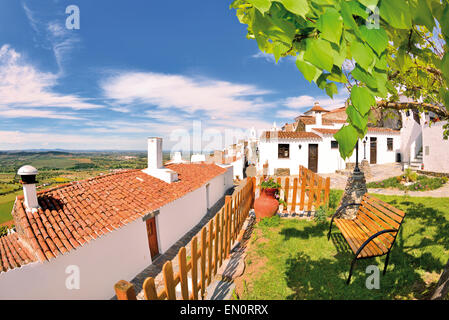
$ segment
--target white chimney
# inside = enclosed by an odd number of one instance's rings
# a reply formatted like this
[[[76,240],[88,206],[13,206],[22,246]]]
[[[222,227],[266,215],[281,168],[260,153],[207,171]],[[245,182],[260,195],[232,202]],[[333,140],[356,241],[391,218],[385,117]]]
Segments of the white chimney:
[[[316,121],[316,126],[322,126],[322,113],[320,112],[316,112],[316,117],[315,115]]]
[[[18,170],[18,173],[21,177],[21,181],[23,185],[24,199],[25,207],[29,210],[38,209],[39,207],[36,190],[36,175],[38,174],[38,170],[31,166],[27,165],[22,167]]]
[[[162,155],[162,138],[154,137],[150,137],[152,138],[148,138],[148,168],[142,171],[143,172],[156,178],[164,181],[168,183],[174,182],[178,180],[178,175],[175,171],[165,168],[162,163],[163,156]]]
[[[154,137],[150,138],[148,138],[148,169],[161,169],[163,166],[162,161],[163,163],[162,146],[162,138]]]

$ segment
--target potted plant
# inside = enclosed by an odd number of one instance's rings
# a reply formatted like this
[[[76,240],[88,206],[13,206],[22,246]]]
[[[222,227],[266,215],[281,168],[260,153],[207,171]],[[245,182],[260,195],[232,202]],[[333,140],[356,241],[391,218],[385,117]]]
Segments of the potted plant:
[[[280,198],[279,193],[281,186],[279,183],[275,182],[273,178],[269,178],[261,182],[260,187],[261,192],[260,197],[255,200],[254,207],[257,222],[261,220],[261,219],[274,216],[278,210],[279,204],[283,202]]]

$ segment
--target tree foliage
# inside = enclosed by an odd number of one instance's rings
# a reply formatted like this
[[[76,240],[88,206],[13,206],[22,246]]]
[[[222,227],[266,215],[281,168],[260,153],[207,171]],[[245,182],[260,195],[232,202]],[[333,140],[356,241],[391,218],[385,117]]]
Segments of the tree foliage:
[[[347,102],[348,123],[334,136],[338,140],[341,155],[345,158],[351,155],[358,138],[362,139],[366,134],[371,111],[376,108],[416,109],[420,111],[431,111],[436,112],[440,120],[449,120],[449,56],[446,45],[449,37],[449,0],[253,0],[235,0],[230,7],[236,9],[236,14],[240,22],[248,26],[247,38],[256,40],[259,48],[262,52],[274,55],[276,61],[288,55],[296,57],[296,66],[307,80],[314,83],[331,97],[337,93],[339,87],[345,86],[350,92],[350,97]],[[398,100],[401,94],[419,103],[404,103]],[[444,135],[447,139],[449,127],[446,123]]]

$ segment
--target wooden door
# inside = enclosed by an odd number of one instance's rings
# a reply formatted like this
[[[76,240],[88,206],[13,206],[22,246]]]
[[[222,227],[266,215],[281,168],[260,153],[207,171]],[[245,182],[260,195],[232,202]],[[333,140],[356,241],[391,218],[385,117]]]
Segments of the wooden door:
[[[316,173],[318,172],[318,144],[309,144],[309,150],[308,165],[308,169]]]
[[[370,164],[376,164],[377,162],[377,138],[375,137],[370,137]]]
[[[157,233],[156,228],[155,217],[152,218],[147,220],[146,221],[147,233],[150,251],[151,257],[152,259],[158,255],[159,255],[158,243],[157,238]]]

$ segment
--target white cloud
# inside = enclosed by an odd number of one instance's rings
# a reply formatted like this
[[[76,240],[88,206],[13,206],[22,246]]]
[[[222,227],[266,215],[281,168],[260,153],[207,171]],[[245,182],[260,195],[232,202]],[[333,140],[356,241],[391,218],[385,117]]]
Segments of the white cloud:
[[[14,109],[6,107],[0,106],[0,117],[7,118],[40,118],[53,119],[76,120],[83,120],[83,118],[73,115],[65,113],[58,113],[51,110],[27,109]]]
[[[267,62],[278,65],[284,61],[296,63],[296,56],[293,56],[289,55],[285,57],[281,57],[278,61],[276,64],[276,62],[273,54],[269,54],[261,51],[258,51],[257,53],[251,56],[252,58],[259,59],[263,59]]]
[[[3,45],[0,49],[0,103],[11,108],[38,107],[47,107],[70,108],[75,110],[101,108],[102,106],[88,102],[87,100],[74,95],[63,95],[56,92],[52,89],[58,82],[59,76],[52,73],[42,72],[38,70],[32,65],[27,63],[22,56],[8,45]]]
[[[146,146],[146,141],[143,136],[141,140],[121,135],[112,135],[108,136],[100,135],[60,134],[52,132],[47,133],[43,132],[32,132],[10,131],[0,131],[0,149],[5,150],[52,148],[56,148],[76,150],[101,149],[128,150],[145,150]]]
[[[308,95],[304,95],[296,97],[290,97],[281,102],[286,108],[278,111],[276,115],[277,118],[295,118],[303,112],[313,107],[315,102],[319,102],[319,105],[323,108],[329,110],[341,107],[343,107],[349,95],[348,91],[344,88],[341,88],[339,92],[333,99],[327,96],[322,95],[322,96],[313,97]]]
[[[270,93],[265,90],[261,90],[254,86],[243,84],[236,84],[229,82],[203,78],[147,72],[124,72],[103,81],[102,86],[106,98],[114,100],[117,104],[149,104],[164,109],[176,108],[190,114],[200,111],[211,117],[229,118],[242,113],[242,111],[249,112],[256,111],[265,106],[263,102],[250,98]]]

